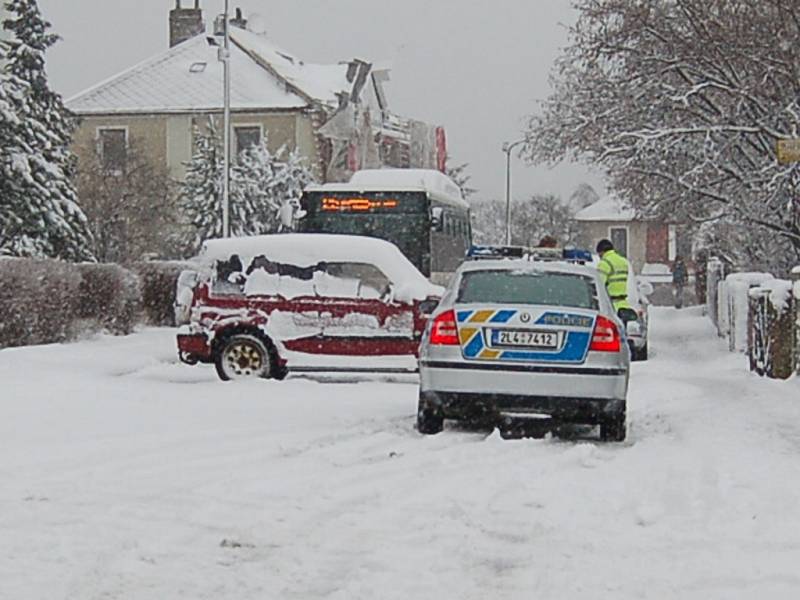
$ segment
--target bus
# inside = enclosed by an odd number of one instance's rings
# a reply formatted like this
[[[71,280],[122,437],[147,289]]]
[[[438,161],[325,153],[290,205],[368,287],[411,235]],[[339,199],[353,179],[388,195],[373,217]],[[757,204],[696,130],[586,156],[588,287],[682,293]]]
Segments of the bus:
[[[469,206],[455,183],[440,171],[413,169],[380,169],[355,172],[349,183],[334,183],[307,186],[301,200],[301,207],[305,214],[298,223],[299,232],[359,235],[379,238],[392,242],[432,283],[445,284],[464,258],[472,243],[472,235]]]

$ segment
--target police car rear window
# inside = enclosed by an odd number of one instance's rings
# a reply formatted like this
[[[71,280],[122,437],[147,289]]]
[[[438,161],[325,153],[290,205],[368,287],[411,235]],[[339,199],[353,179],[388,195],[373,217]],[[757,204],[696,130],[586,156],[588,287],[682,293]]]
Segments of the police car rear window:
[[[459,286],[457,303],[474,303],[540,305],[593,309],[599,308],[594,283],[591,278],[574,274],[530,271],[490,270],[468,272],[463,274]]]

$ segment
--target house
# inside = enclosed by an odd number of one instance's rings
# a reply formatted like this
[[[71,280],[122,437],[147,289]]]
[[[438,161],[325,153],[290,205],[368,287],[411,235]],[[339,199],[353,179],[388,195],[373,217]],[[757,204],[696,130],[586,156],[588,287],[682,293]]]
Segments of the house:
[[[304,155],[319,181],[346,181],[355,169],[386,167],[416,167],[444,169],[447,150],[444,129],[391,113],[383,85],[389,78],[389,72],[359,59],[333,64],[309,64],[272,43],[260,27],[252,27],[239,11],[230,22],[231,56],[232,149],[234,154],[265,139],[272,150],[284,147]],[[124,162],[132,142],[157,165],[164,165],[178,182],[185,176],[185,165],[192,157],[194,132],[206,126],[210,116],[221,123],[223,108],[223,66],[219,59],[220,35],[207,35],[200,0],[187,8],[178,0],[170,15],[170,48],[68,99],[67,107],[81,119],[75,135],[74,149],[80,161],[91,152],[98,152],[103,163],[112,169]],[[218,19],[213,32],[220,34],[224,27]]]
[[[691,271],[692,265],[690,260],[692,253],[691,235],[687,227],[681,224],[649,219],[639,218],[633,209],[627,207],[615,196],[609,195],[586,207],[576,213],[574,218],[578,226],[580,243],[593,249],[598,241],[605,238],[611,240],[616,250],[628,258],[635,272],[651,282],[656,289],[655,298],[657,303],[668,303],[672,279],[671,272],[675,258],[680,255],[686,259]]]

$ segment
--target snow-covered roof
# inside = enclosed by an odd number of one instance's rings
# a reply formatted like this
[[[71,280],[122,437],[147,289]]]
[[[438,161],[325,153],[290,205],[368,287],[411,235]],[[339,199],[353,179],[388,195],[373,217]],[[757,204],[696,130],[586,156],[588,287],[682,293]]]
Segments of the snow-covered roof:
[[[181,112],[221,109],[223,105],[223,67],[217,56],[218,49],[208,43],[206,36],[200,34],[76,95],[67,101],[68,108],[79,114]],[[318,102],[338,107],[338,93],[350,93],[353,86],[347,80],[348,64],[319,65],[306,63],[275,46],[264,36],[232,26],[231,31],[231,96],[233,109],[294,109],[306,107],[311,102]]]
[[[272,261],[303,267],[313,266],[321,262],[336,262],[365,263],[375,265],[397,286],[397,297],[417,299],[441,295],[443,289],[429,282],[394,244],[380,239],[361,236],[318,234],[279,234],[208,240],[204,242],[199,259],[207,264],[220,260],[227,260],[236,253],[246,267],[256,256],[263,256]]]
[[[578,221],[633,221],[635,218],[635,212],[631,209],[625,208],[617,197],[611,195],[603,198],[576,213],[574,219]]]
[[[306,96],[316,101],[335,106],[339,103],[338,94],[352,91],[353,84],[347,80],[348,63],[328,64],[307,63],[276,46],[267,37],[239,28],[231,28],[231,37],[235,45],[253,54],[287,82]]]
[[[360,192],[385,191],[422,191],[446,201],[451,204],[468,210],[469,204],[463,199],[459,187],[447,176],[439,171],[423,169],[371,169],[358,171],[353,174],[349,183],[330,183],[322,185],[309,185],[306,190],[313,191],[349,192],[356,191]]]

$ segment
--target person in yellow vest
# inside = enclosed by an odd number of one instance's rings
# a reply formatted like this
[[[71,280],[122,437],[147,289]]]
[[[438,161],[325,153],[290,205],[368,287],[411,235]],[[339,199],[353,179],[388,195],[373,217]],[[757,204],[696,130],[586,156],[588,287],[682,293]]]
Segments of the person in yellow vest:
[[[611,241],[607,239],[603,239],[598,243],[596,248],[600,261],[597,268],[605,285],[614,307],[621,320],[625,323],[637,320],[637,315],[628,301],[628,280],[629,264],[626,258],[616,252]]]

